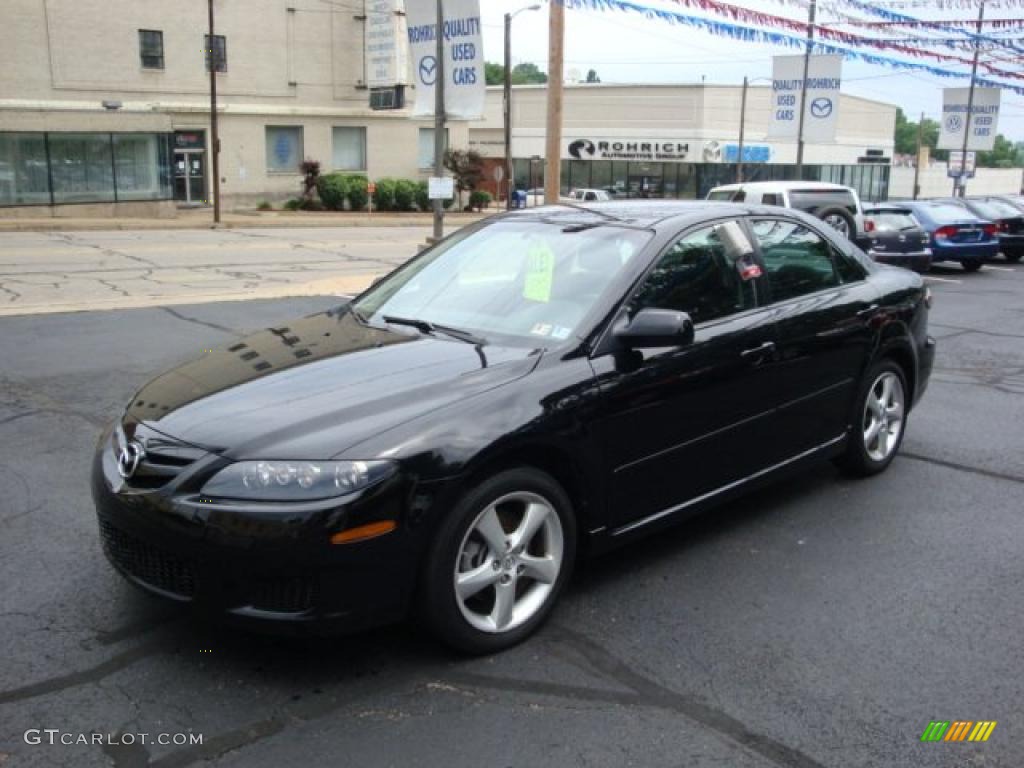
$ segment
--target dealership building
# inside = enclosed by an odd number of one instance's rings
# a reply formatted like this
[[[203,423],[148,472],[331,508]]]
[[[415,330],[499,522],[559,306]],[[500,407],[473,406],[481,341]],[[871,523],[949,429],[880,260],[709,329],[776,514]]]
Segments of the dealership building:
[[[179,207],[209,204],[211,196],[209,64],[218,68],[221,197],[225,209],[251,208],[263,201],[279,203],[300,193],[302,159],[320,160],[323,172],[340,171],[378,177],[428,178],[433,164],[433,121],[412,116],[416,77],[406,44],[403,0],[297,3],[287,0],[255,0],[217,4],[216,38],[207,41],[206,2],[164,3],[130,0],[5,0],[0,35],[0,216],[174,216]],[[739,86],[570,84],[565,87],[562,187],[601,187],[632,197],[698,197],[715,184],[734,180],[739,129]],[[844,95],[840,100],[836,142],[806,147],[806,176],[852,184],[869,200],[886,197],[896,107]],[[512,148],[516,185],[524,189],[543,185],[546,86],[523,86],[514,88]],[[747,178],[793,178],[796,143],[768,140],[769,87],[749,88],[744,157]],[[489,87],[481,120],[448,122],[447,145],[478,150],[488,159],[487,185],[500,192],[493,169],[504,164],[501,88]]]
[[[736,181],[742,93],[741,86],[715,85],[579,84],[565,85],[561,158],[561,184],[563,193],[572,188],[603,188],[625,197],[702,198],[712,186]],[[805,145],[803,178],[853,185],[865,200],[886,200],[894,142],[896,106],[843,94],[834,107],[838,112],[835,142]],[[748,87],[743,156],[745,180],[795,180],[796,141],[770,139],[772,86]],[[523,189],[543,187],[547,86],[518,86],[513,89],[511,150],[516,186]],[[504,157],[501,87],[488,88],[484,118],[470,124],[469,145],[497,163]]]

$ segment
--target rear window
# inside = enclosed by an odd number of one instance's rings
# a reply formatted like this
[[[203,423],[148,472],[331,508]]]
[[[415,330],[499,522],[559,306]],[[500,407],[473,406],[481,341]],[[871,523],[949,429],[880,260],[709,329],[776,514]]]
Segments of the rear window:
[[[713,190],[708,195],[707,199],[711,201],[731,201],[736,193],[736,190]]]
[[[964,208],[954,204],[930,204],[925,206],[928,215],[940,223],[951,223],[975,218],[971,212]]]
[[[1006,203],[996,200],[990,200],[986,201],[972,201],[972,205],[977,209],[980,214],[986,218],[993,219],[1018,218],[1024,216],[1023,212]]]
[[[909,211],[886,211],[884,212],[872,212],[866,214],[866,218],[873,222],[877,231],[901,231],[919,226],[917,222]]]
[[[810,212],[823,207],[844,207],[852,214],[857,214],[857,207],[852,192],[841,190],[825,190],[794,190],[789,192],[790,207],[807,212]]]

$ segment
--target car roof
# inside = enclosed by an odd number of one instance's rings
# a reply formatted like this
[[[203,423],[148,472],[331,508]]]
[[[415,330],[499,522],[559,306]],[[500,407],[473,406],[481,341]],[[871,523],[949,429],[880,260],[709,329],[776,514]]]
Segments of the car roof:
[[[776,216],[797,213],[791,210],[772,206],[753,205],[720,201],[694,200],[612,200],[571,206],[562,204],[514,210],[502,215],[512,218],[549,221],[562,219],[567,224],[584,220],[591,224],[595,218],[613,217],[616,221],[609,220],[609,223],[641,228],[654,227],[668,220],[683,226],[712,218],[732,215],[769,214]]]
[[[844,185],[827,182],[807,181],[766,181],[762,182],[744,182],[718,186],[714,187],[711,191],[744,189],[749,190],[821,190],[844,191],[853,191],[852,188]]]

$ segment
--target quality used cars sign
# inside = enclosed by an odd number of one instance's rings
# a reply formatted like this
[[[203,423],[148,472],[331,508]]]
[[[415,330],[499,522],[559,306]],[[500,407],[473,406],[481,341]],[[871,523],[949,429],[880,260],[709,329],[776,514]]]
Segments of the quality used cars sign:
[[[808,70],[803,137],[806,141],[823,142],[834,142],[837,124],[841,81],[842,58],[837,55],[811,56]],[[773,138],[794,139],[798,138],[800,100],[803,83],[804,56],[777,56],[773,58],[772,111],[769,133]]]
[[[445,94],[445,111],[449,118],[474,119],[482,117],[485,93],[484,63],[479,4],[478,0],[445,0],[443,29],[445,53],[443,71]],[[414,116],[434,115],[435,89],[439,72],[436,47],[437,6],[434,0],[406,0],[409,42],[415,76],[416,96]]]

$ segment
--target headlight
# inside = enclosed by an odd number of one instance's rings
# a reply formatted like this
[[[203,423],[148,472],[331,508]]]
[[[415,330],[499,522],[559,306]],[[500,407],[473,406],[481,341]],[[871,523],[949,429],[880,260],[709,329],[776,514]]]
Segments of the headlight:
[[[265,501],[302,501],[324,499],[348,494],[365,488],[390,475],[396,469],[393,461],[339,461],[319,462],[297,461],[247,461],[235,463],[221,470],[203,486],[201,494],[208,497]]]

